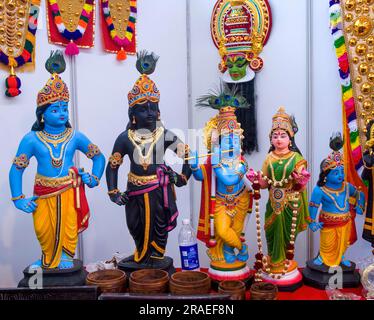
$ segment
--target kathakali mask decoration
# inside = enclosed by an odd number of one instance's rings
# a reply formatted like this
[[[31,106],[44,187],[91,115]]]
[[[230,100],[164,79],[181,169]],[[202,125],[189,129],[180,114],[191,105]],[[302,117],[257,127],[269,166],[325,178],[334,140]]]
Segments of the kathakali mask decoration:
[[[20,89],[21,83],[20,79],[15,75],[15,70],[21,68],[25,69],[28,65],[34,68],[34,58],[35,36],[37,28],[40,0],[0,0],[0,63],[11,73],[5,82],[6,88],[5,96],[12,97],[18,96],[21,92]]]
[[[239,87],[240,94],[245,97],[249,105],[250,111],[238,109],[236,113],[239,122],[246,128],[245,137],[243,141],[243,152],[250,153],[258,149],[257,138],[256,117],[254,93],[254,83],[255,73],[260,71],[263,67],[264,63],[260,55],[269,38],[271,29],[271,11],[270,6],[267,0],[218,0],[214,8],[211,20],[211,32],[214,43],[218,50],[221,58],[219,65],[219,69],[222,74],[222,80],[231,86],[235,84]]]
[[[137,5],[137,0],[101,0],[101,6],[100,10],[101,16],[101,26],[103,38],[104,49],[105,51],[117,54],[117,60],[121,61],[126,60],[127,54],[134,55],[136,52],[136,31]]]
[[[71,56],[79,54],[79,48],[90,48],[94,46],[95,14],[95,0],[47,0],[47,21],[49,41],[51,43],[66,46],[65,55]]]

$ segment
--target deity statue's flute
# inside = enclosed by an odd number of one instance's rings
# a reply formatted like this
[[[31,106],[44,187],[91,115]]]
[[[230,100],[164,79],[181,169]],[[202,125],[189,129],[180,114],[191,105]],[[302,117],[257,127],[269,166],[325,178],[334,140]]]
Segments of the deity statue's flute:
[[[215,153],[210,153],[202,155],[201,155],[196,158],[201,158],[210,156],[214,154]],[[221,150],[221,154],[224,153],[228,153],[232,151],[234,151],[234,149],[230,149],[222,151]],[[191,160],[195,158],[194,156],[192,157],[184,158],[185,162],[187,160]]]

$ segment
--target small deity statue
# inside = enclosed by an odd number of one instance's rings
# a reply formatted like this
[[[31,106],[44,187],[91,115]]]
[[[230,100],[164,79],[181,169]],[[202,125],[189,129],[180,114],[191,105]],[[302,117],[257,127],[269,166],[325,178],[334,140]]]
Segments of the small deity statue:
[[[281,106],[278,111],[273,117],[270,138],[271,147],[260,172],[256,173],[251,169],[246,177],[253,183],[254,190],[269,189],[269,199],[267,203],[265,215],[265,229],[268,253],[268,257],[263,257],[261,239],[258,235],[259,253],[256,257],[256,268],[261,274],[263,280],[277,284],[280,290],[294,290],[301,285],[302,277],[297,268],[297,263],[294,259],[294,251],[296,238],[299,233],[307,229],[307,224],[309,216],[307,204],[306,185],[311,175],[307,171],[307,164],[295,142],[295,135],[298,130],[294,117],[287,114]]]
[[[343,140],[340,133],[336,133],[330,139],[330,147],[332,151],[327,158],[322,161],[319,179],[316,186],[313,191],[309,205],[309,209],[311,221],[309,225],[310,229],[314,232],[320,230],[320,242],[319,255],[314,259],[307,262],[307,269],[303,271],[307,283],[313,286],[323,288],[328,285],[329,271],[330,267],[342,266],[344,271],[350,270],[351,275],[345,274],[343,278],[343,285],[349,282],[352,286],[352,279],[347,279],[353,275],[354,270],[353,263],[344,257],[345,253],[349,246],[353,245],[357,239],[355,220],[356,213],[362,216],[365,209],[365,194],[351,184],[345,181],[344,166],[343,155],[339,151],[343,146]],[[316,221],[318,214],[320,218]],[[321,205],[321,212],[318,211]]]
[[[60,269],[69,269],[74,267],[75,263],[74,257],[78,239],[78,234],[87,228],[90,214],[84,188],[84,184],[91,188],[98,186],[105,167],[105,159],[97,146],[92,143],[84,134],[71,128],[69,121],[69,94],[68,87],[59,75],[64,71],[66,66],[64,58],[60,51],[52,52],[45,66],[51,75],[46,84],[38,93],[37,100],[36,120],[31,131],[24,136],[20,144],[9,174],[12,199],[16,208],[33,216],[35,232],[40,244],[42,252],[41,258],[32,264],[29,268]],[[23,194],[22,185],[22,176],[32,157],[36,158],[38,164],[33,197],[27,197]],[[79,150],[94,162],[91,174],[75,167],[73,161],[75,152]]]
[[[368,197],[365,222],[363,232],[363,239],[371,243],[373,249],[372,252],[374,256],[374,222],[373,218],[374,202],[373,195],[374,197],[374,120],[371,120],[367,126],[367,140],[365,145],[366,149],[363,154],[363,159],[365,167],[362,174],[362,179],[368,181]]]
[[[201,202],[199,224],[197,238],[206,243],[208,248],[207,253],[211,261],[208,273],[213,281],[219,281],[231,279],[248,280],[250,275],[246,262],[249,258],[248,249],[244,236],[245,221],[252,208],[252,197],[243,180],[248,168],[246,161],[241,154],[241,146],[243,130],[235,115],[236,108],[246,108],[246,100],[225,86],[221,86],[221,92],[203,97],[198,100],[198,106],[209,107],[219,110],[219,114],[207,122],[204,131],[205,144],[208,150],[214,150],[205,163],[199,166],[197,152],[190,153],[195,158],[189,161],[195,179],[202,182]]]
[[[142,51],[137,56],[136,68],[141,74],[133,88],[128,94],[129,109],[128,113],[130,121],[126,130],[120,134],[114,144],[113,151],[106,169],[106,174],[109,198],[119,206],[125,205],[127,225],[135,243],[136,249],[134,255],[123,260],[118,266],[122,269],[129,272],[141,268],[161,268],[167,270],[172,267],[172,259],[164,256],[169,232],[176,227],[178,214],[174,186],[180,187],[186,185],[191,174],[188,162],[183,165],[182,174],[178,174],[165,164],[164,159],[165,152],[168,148],[184,160],[188,147],[174,133],[164,127],[160,120],[160,111],[159,106],[160,94],[155,83],[147,76],[154,72],[158,58],[155,54]],[[126,154],[130,161],[130,173],[128,174],[127,191],[122,193],[118,188],[118,171]]]

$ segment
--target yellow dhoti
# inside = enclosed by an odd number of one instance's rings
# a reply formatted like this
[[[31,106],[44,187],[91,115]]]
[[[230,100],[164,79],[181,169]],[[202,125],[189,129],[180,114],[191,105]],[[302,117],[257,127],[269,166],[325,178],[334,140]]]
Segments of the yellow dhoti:
[[[59,266],[61,259],[62,251],[72,258],[74,257],[78,239],[78,233],[84,230],[88,225],[89,211],[80,177],[76,173],[75,168],[69,171],[69,176],[58,178],[51,178],[37,175],[34,190],[34,194],[40,197],[36,200],[37,208],[33,214],[34,228],[42,250],[42,267],[47,268],[55,268]]]
[[[38,206],[33,216],[35,232],[40,244],[42,251],[42,267],[53,268],[59,267],[62,251],[63,249],[67,254],[73,258],[74,256],[78,238],[77,215],[74,203],[74,189],[72,188],[56,196],[35,200]]]
[[[321,229],[320,236],[320,255],[322,258],[324,264],[331,267],[334,266],[339,266],[341,262],[341,259],[350,244],[352,223],[351,218],[351,213],[339,214],[329,213],[325,212],[321,212],[319,221],[324,223],[324,227]]]
[[[240,250],[242,247],[242,242],[240,237],[244,227],[245,218],[250,210],[250,195],[247,189],[243,189],[240,194],[231,198],[231,196],[222,197],[217,195],[214,213],[215,237],[217,244],[208,250],[208,254],[212,261],[225,261],[223,253],[223,245],[225,244],[229,246]]]

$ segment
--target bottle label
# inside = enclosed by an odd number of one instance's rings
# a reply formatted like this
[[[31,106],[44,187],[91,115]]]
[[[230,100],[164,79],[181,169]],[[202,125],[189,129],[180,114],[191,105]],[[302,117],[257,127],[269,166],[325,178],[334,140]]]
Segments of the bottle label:
[[[197,243],[192,245],[186,246],[180,246],[180,250],[182,266],[182,270],[193,270],[199,268],[198,248]]]

